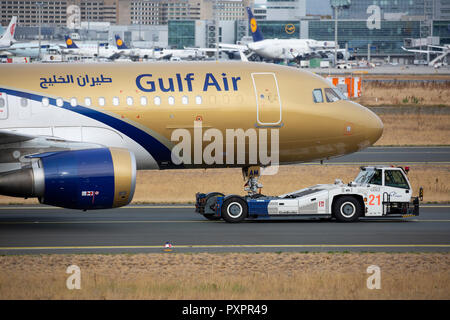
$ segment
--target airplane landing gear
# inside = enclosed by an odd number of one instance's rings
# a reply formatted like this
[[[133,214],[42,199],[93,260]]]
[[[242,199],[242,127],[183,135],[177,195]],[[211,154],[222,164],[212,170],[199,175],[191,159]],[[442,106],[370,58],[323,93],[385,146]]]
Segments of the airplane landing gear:
[[[258,181],[260,177],[261,170],[259,166],[249,166],[251,167],[246,167],[242,168],[243,177],[246,182],[244,186],[244,190],[248,192],[249,197],[253,197],[256,195],[261,193],[261,188],[263,187],[262,183],[259,183]]]

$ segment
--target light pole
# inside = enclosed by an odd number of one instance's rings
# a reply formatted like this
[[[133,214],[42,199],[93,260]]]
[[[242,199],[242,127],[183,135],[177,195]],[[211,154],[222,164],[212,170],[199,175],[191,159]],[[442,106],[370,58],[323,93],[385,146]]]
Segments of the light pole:
[[[41,60],[41,13],[43,5],[43,2],[36,2],[36,6],[38,7],[38,39],[39,43],[38,56],[39,60]]]
[[[335,39],[334,37],[335,44],[334,57],[334,61],[335,67],[337,64],[337,56],[338,38],[338,11],[339,7],[337,5],[334,7],[335,13]]]
[[[331,7],[334,8],[335,24],[335,44],[334,57],[334,61],[335,65],[337,64],[337,60],[338,40],[338,15],[339,9],[345,7],[349,7],[351,4],[351,0],[330,0]]]

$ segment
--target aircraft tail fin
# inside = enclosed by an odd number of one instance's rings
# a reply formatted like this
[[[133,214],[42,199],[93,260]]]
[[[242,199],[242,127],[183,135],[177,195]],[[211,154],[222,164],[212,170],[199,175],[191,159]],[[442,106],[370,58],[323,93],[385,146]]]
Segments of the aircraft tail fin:
[[[115,35],[115,39],[117,48],[120,49],[128,49],[128,48],[124,43],[122,39],[121,39],[119,35]]]
[[[6,30],[2,36],[1,35],[0,41],[3,43],[7,43],[10,45],[15,42],[14,36],[16,27],[17,20],[17,16],[13,16]]]
[[[66,35],[65,38],[65,42],[68,49],[72,49],[79,48],[71,38],[71,37]]]
[[[254,17],[250,7],[246,7],[247,12],[250,26],[250,30],[252,35],[253,41],[256,42],[264,40],[263,36],[256,21],[255,17]]]

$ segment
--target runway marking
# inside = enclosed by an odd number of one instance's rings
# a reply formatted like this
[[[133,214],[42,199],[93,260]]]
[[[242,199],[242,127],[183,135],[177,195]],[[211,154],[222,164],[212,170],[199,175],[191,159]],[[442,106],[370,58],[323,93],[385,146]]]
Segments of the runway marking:
[[[15,225],[38,224],[131,224],[136,223],[140,224],[165,223],[226,223],[220,220],[216,221],[202,220],[103,220],[95,220],[91,221],[81,220],[79,221],[4,221],[0,221],[0,225]],[[367,221],[372,222],[376,221],[381,222],[397,222],[402,221],[406,222],[410,221],[417,222],[450,222],[450,219],[415,219],[399,218],[386,219],[386,216],[378,219],[362,220],[359,222],[363,222]],[[283,221],[281,220],[271,220],[273,221]],[[252,221],[248,221],[246,222],[252,223]],[[270,220],[263,220],[269,222]],[[300,221],[305,221],[303,220],[297,220]]]
[[[179,249],[214,248],[292,248],[450,248],[450,244],[388,244],[384,245],[380,244],[362,244],[358,245],[344,244],[340,245],[324,244],[298,245],[279,245],[275,244],[271,245],[270,244],[264,245],[178,245],[174,244],[174,249],[181,248]],[[73,250],[96,249],[163,249],[163,245],[149,245],[145,246],[59,246],[23,247],[0,247],[0,251],[3,250]]]

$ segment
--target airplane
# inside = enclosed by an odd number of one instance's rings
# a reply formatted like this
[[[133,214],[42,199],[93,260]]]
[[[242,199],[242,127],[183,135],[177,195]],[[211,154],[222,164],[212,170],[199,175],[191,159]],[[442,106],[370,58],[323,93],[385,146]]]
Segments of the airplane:
[[[0,55],[13,56],[11,55],[22,57],[36,58],[39,56],[39,52],[44,53],[54,53],[58,52],[60,47],[58,45],[50,44],[41,44],[40,46],[41,50],[39,50],[39,44],[35,42],[20,43],[15,40],[14,37],[16,27],[17,17],[13,16],[8,27],[0,39]]]
[[[440,50],[429,50],[409,49],[402,46],[402,49],[409,52],[419,53],[428,54],[436,54],[436,57],[432,60],[430,61],[428,65],[431,66],[435,66],[439,65],[439,60],[444,60],[444,59],[450,52],[450,45],[439,46],[433,45],[428,45],[428,47],[442,49]]]
[[[136,170],[191,169],[238,167],[246,170],[251,166],[262,168],[331,158],[355,152],[374,144],[382,134],[383,124],[378,116],[368,109],[345,98],[329,81],[308,71],[278,65],[249,62],[157,62],[133,64],[87,63],[81,68],[78,64],[26,65],[0,65],[0,73],[9,76],[0,78],[0,195],[40,199],[41,203],[59,207],[84,210],[105,209],[127,205],[132,200],[136,184]]]
[[[168,60],[176,58],[183,59],[196,59],[204,57],[204,54],[196,50],[189,49],[179,50],[158,48],[160,49],[152,48],[154,49],[138,48],[129,48],[120,37],[119,35],[115,35],[115,40],[116,46],[122,55],[135,59],[144,58],[142,59],[164,60]]]
[[[135,59],[143,58],[146,59],[153,59],[157,60],[166,59],[170,59],[172,55],[169,53],[165,53],[164,54],[162,50],[150,49],[138,48],[130,49],[124,42],[119,35],[115,35],[115,41],[117,49],[120,50],[121,54],[130,58]]]
[[[110,47],[108,43],[100,43],[96,44],[92,43],[77,45],[71,37],[66,35],[65,40],[66,48],[61,48],[61,53],[64,54],[76,55],[92,57],[105,58],[111,60],[117,59],[122,56],[122,50],[120,50]]]
[[[7,28],[3,34],[0,38],[0,50],[5,49],[6,49],[12,46],[16,41],[14,38],[15,30],[16,28],[17,16],[13,16]]]
[[[265,59],[276,60],[299,60],[311,58],[315,56],[326,56],[334,52],[335,48],[335,44],[334,41],[318,41],[311,39],[264,39],[264,38],[250,7],[246,7],[253,41],[245,45],[219,44],[220,48],[225,48],[233,50],[249,51]],[[345,49],[338,49],[338,58],[342,59],[351,57]]]
[[[39,58],[39,52],[42,54],[50,53],[53,54],[59,54],[60,50],[60,46],[51,44],[41,44],[41,50],[39,50],[39,44],[35,45],[30,43],[15,43],[7,49],[3,50],[0,49],[0,55],[5,55],[9,56],[12,55],[20,57]]]

